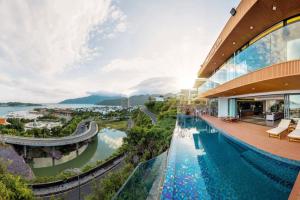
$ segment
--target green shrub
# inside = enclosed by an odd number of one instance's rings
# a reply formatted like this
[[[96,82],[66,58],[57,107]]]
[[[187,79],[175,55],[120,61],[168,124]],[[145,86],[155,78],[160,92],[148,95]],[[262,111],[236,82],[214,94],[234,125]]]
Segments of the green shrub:
[[[28,188],[26,183],[21,177],[12,175],[12,174],[7,172],[6,167],[1,160],[0,165],[0,200],[30,200],[34,199],[33,192]]]

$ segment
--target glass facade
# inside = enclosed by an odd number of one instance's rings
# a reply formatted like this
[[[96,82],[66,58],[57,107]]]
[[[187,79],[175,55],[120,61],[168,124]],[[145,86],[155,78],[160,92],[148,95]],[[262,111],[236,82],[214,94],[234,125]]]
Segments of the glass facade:
[[[216,116],[217,118],[218,114],[218,99],[214,98],[208,100],[209,114],[212,116]]]
[[[300,94],[296,94],[298,95],[289,95],[289,114],[291,119],[296,118],[300,118]]]
[[[277,24],[260,35],[254,40],[249,42],[249,45],[241,49],[244,49],[237,52],[229,59],[199,88],[199,92],[205,92],[233,79],[268,66],[275,64],[292,60],[300,59],[300,21],[294,20],[292,19],[296,19],[300,20],[298,16],[294,18]]]

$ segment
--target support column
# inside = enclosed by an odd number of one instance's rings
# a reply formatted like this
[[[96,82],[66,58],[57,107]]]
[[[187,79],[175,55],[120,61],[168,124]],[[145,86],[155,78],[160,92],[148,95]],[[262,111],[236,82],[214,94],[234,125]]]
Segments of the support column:
[[[27,149],[26,145],[23,146],[24,150],[24,158],[27,158]]]
[[[52,166],[55,166],[55,160],[54,156],[55,152],[55,147],[53,145],[52,150]]]
[[[284,97],[284,118],[286,119],[290,119],[290,96],[287,94],[285,94]]]
[[[228,98],[218,98],[218,117],[228,117],[229,113],[228,112]]]
[[[236,99],[232,98],[230,99],[229,100],[229,108],[228,106],[229,110],[229,116],[232,117],[236,117],[237,115],[237,103]]]
[[[76,154],[78,157],[79,153],[79,145],[80,144],[76,143]]]

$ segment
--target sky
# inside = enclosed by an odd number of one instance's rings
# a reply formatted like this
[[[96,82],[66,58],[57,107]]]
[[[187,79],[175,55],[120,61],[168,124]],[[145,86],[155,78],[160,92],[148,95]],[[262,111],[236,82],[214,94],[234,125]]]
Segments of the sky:
[[[74,98],[94,94],[118,94],[127,95],[175,92],[183,88],[192,88],[197,72],[219,34],[230,16],[229,10],[238,5],[239,0],[126,0],[22,0],[1,0],[0,6],[0,102],[15,101],[45,103],[57,102],[69,98]]]

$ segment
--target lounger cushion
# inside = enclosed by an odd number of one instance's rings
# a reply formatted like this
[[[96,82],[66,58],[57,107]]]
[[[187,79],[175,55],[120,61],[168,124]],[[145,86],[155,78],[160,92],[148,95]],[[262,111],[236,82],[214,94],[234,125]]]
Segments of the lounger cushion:
[[[300,129],[300,122],[298,122],[296,128],[294,129]]]
[[[278,126],[279,127],[284,128],[288,128],[291,121],[291,120],[286,119],[282,119]]]
[[[300,129],[296,129],[289,134],[288,133],[288,137],[293,138],[300,139]]]
[[[277,127],[272,129],[271,129],[267,131],[267,133],[275,135],[278,135],[287,129],[288,128]]]

